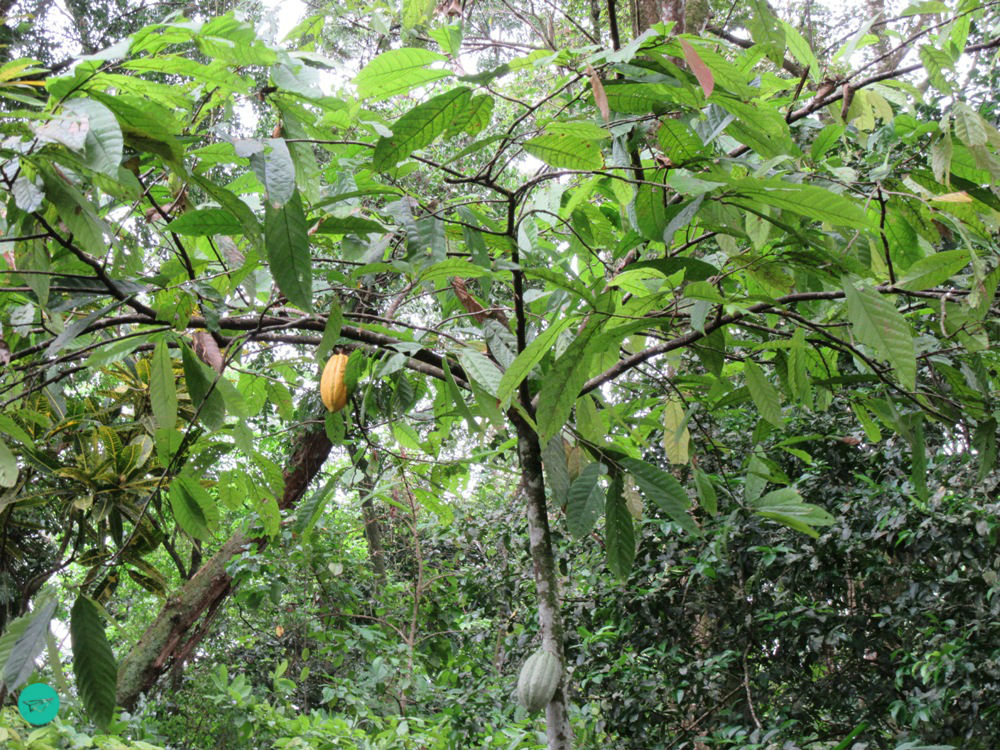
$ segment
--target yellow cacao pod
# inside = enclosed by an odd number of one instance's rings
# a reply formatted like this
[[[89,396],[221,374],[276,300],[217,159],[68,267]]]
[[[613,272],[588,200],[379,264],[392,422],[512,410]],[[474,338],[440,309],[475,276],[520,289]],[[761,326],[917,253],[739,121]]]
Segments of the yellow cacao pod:
[[[348,354],[333,354],[325,366],[321,377],[320,394],[324,404],[330,412],[337,412],[345,406],[347,399],[347,390],[344,377],[348,360]]]

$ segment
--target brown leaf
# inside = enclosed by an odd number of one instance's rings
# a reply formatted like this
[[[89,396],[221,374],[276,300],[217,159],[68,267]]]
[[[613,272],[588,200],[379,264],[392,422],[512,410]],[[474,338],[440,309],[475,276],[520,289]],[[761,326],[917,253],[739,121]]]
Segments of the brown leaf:
[[[589,77],[593,92],[595,103],[599,110],[605,122],[608,122],[610,118],[610,109],[606,93],[601,80],[596,71],[591,65],[587,64],[585,69]]]
[[[0,363],[6,365],[10,363],[11,359],[11,352],[8,345],[3,338],[0,338]]]
[[[456,277],[452,279],[451,285],[463,307],[480,323],[484,322],[487,318],[485,310],[473,296],[468,291],[463,278]]]
[[[679,39],[682,48],[684,58],[688,64],[702,88],[706,99],[710,97],[714,87],[714,77],[711,71],[698,54],[694,47],[684,39]]]
[[[197,356],[206,364],[217,372],[221,373],[224,368],[223,358],[220,350],[213,336],[208,331],[196,331],[192,333],[192,347]]]

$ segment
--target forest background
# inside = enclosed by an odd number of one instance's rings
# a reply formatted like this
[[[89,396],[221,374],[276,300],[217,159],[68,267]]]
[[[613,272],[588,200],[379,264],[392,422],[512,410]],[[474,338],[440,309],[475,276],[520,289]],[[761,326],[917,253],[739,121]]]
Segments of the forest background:
[[[1000,745],[996,358],[998,258],[997,1],[868,2],[850,7],[713,0],[362,2],[269,9],[253,4],[3,1],[0,61],[0,367],[0,744],[12,748],[704,748],[992,748]],[[34,729],[17,716],[16,695],[36,680],[56,686],[64,705],[55,723]],[[335,413],[323,405],[319,376],[332,356],[349,398]]]

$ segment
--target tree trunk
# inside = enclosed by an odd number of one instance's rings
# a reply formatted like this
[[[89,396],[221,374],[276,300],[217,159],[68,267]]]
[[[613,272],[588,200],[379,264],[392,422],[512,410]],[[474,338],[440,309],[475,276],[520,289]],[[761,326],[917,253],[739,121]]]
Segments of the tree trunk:
[[[226,570],[228,563],[237,555],[253,546],[262,549],[269,543],[266,537],[250,538],[240,532],[230,538],[166,604],[122,662],[118,673],[117,704],[131,709],[141,694],[149,690],[162,674],[173,668],[179,669],[208,632],[213,615],[232,590],[233,582]],[[296,504],[324,463],[332,446],[322,427],[303,433],[297,442],[284,475],[285,488],[278,507],[284,511]]]
[[[382,542],[382,534],[375,505],[373,499],[369,496],[364,499],[361,504],[363,520],[369,555],[378,584],[383,587],[386,582],[386,574],[385,557]],[[371,485],[363,485],[361,489],[370,493]]]
[[[521,465],[523,487],[526,498],[530,556],[532,560],[538,600],[538,614],[543,648],[559,657],[561,663],[565,665],[563,624],[561,618],[556,567],[551,540],[539,441],[536,433],[518,413],[512,410],[511,417],[515,424],[518,436],[518,453]],[[570,750],[574,742],[567,709],[568,685],[564,668],[563,677],[546,710],[548,750]]]

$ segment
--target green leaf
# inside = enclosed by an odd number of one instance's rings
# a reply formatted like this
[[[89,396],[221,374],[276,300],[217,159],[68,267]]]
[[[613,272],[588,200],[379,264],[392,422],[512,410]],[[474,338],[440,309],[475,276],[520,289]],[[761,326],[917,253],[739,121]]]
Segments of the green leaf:
[[[316,360],[321,366],[325,365],[333,348],[340,336],[343,323],[343,313],[340,305],[336,298],[332,298],[331,307],[320,343],[315,354]]]
[[[496,364],[483,354],[470,350],[463,350],[457,353],[463,368],[469,376],[491,396],[496,396],[501,381],[502,373]]]
[[[790,211],[808,218],[833,224],[863,229],[870,228],[871,222],[859,205],[847,198],[820,187],[787,182],[777,179],[740,178],[729,181],[729,185],[741,196],[748,197],[763,204]]]
[[[49,624],[55,612],[57,601],[54,597],[47,594],[36,600],[33,611],[27,616],[28,622],[11,645],[10,652],[3,666],[3,683],[8,691],[12,691],[24,684],[35,670],[35,660],[45,646],[45,637],[49,630]]]
[[[811,146],[810,155],[812,159],[817,161],[823,158],[828,151],[835,146],[842,136],[846,129],[846,126],[838,124],[829,124],[818,133]]]
[[[921,45],[919,52],[919,56],[927,74],[930,82],[940,93],[951,94],[952,86],[945,76],[943,70],[953,68],[953,62],[948,54],[930,45]]]
[[[471,136],[475,136],[487,126],[491,120],[495,102],[492,96],[484,95],[476,95],[471,97],[467,107],[461,112],[454,122],[449,125],[445,134],[445,138],[451,138],[458,134],[463,132]]]
[[[676,523],[694,535],[700,531],[687,511],[690,506],[690,500],[685,490],[673,476],[644,461],[628,457],[620,458],[621,465],[631,473],[641,491]]]
[[[265,188],[268,203],[274,208],[280,208],[295,195],[295,166],[285,140],[278,138],[270,138],[263,141],[266,148],[250,155],[250,167]]]
[[[566,496],[566,521],[568,529],[575,539],[581,539],[593,530],[604,504],[604,493],[598,481],[600,475],[606,471],[604,464],[590,463],[582,469],[580,473],[570,486]]]
[[[744,372],[749,393],[763,418],[777,427],[782,428],[784,424],[781,411],[779,393],[770,382],[761,368],[753,360],[747,359],[744,363]]]
[[[710,478],[705,472],[694,466],[693,475],[700,506],[712,515],[716,515],[718,512],[717,494],[714,486]]]
[[[15,457],[3,440],[0,440],[0,487],[15,487],[19,471]]]
[[[168,223],[165,228],[182,236],[238,235],[243,233],[243,225],[230,211],[220,208],[207,208],[188,211]]]
[[[570,482],[567,461],[562,438],[557,436],[546,443],[542,451],[542,455],[545,485],[549,490],[555,505],[562,506],[566,505]]]
[[[409,91],[417,86],[452,75],[449,71],[428,68],[431,63],[447,61],[446,57],[430,50],[418,48],[401,48],[383,53],[375,58],[361,70],[354,80],[359,96],[363,98],[379,100]]]
[[[215,377],[215,372],[202,363],[188,345],[182,343],[182,363],[188,392],[195,407],[199,409],[199,417],[209,429],[215,430],[221,427],[225,420],[225,404],[222,395],[213,385]]]
[[[910,291],[919,291],[931,288],[949,280],[969,263],[970,259],[968,251],[963,249],[935,253],[918,260],[909,267],[904,276],[895,284],[898,288]]]
[[[604,160],[599,145],[591,139],[562,134],[552,134],[546,133],[525,142],[523,146],[527,152],[553,167],[580,170],[597,170],[603,168]]]
[[[381,223],[356,216],[348,216],[346,217],[330,217],[323,220],[315,229],[315,233],[322,234],[353,234],[362,235],[375,233],[384,234],[387,230]]]
[[[859,289],[845,277],[843,285],[847,301],[847,313],[855,336],[861,343],[874,349],[882,359],[887,360],[895,371],[902,385],[911,391],[915,388],[916,364],[914,344],[908,323],[890,302],[878,293],[868,288]]]
[[[296,520],[293,531],[301,536],[307,535],[321,516],[328,500],[333,494],[336,484],[335,480],[331,479],[304,501],[299,503],[296,508]]]
[[[117,674],[115,659],[106,635],[98,605],[89,597],[79,595],[71,610],[70,629],[75,677],[80,698],[90,717],[101,730],[106,730],[113,716],[115,705]]]
[[[833,524],[836,520],[828,512],[818,506],[803,502],[799,491],[787,487],[767,493],[752,503],[754,510],[760,516],[776,521],[815,538],[820,535],[813,527]]]
[[[554,363],[550,371],[545,373],[541,390],[538,396],[538,404],[536,415],[539,438],[544,443],[559,433],[569,416],[582,386],[586,381],[593,352],[590,346],[595,339],[603,320],[599,321],[594,317]]]
[[[156,344],[150,364],[150,392],[151,406],[157,426],[161,428],[173,429],[177,420],[177,394],[172,362],[166,342],[162,339]]]
[[[620,475],[616,475],[612,479],[606,498],[605,513],[605,537],[607,561],[609,569],[618,579],[626,579],[631,569],[635,558],[636,544],[634,524],[623,495],[623,484]]]
[[[471,90],[467,87],[456,87],[415,107],[403,115],[392,125],[393,135],[386,137],[381,137],[376,145],[372,163],[374,168],[379,171],[384,171],[393,167],[416,150],[426,147],[447,129],[461,114],[468,105],[471,97]]]
[[[296,190],[290,199],[278,209],[268,203],[265,210],[265,241],[269,266],[273,277],[279,289],[291,303],[306,311],[312,311],[312,260],[308,241],[306,220],[300,194]]]
[[[84,145],[85,151],[85,162],[89,168],[116,178],[123,153],[124,140],[122,132],[115,115],[104,105],[93,99],[78,98],[65,102],[65,108],[75,114],[85,116],[89,123]]]
[[[552,324],[544,331],[537,335],[514,360],[504,373],[497,390],[497,397],[504,405],[508,405],[518,387],[529,374],[534,367],[554,348],[558,335],[575,322],[575,318],[564,318]]]
[[[213,499],[197,480],[188,474],[183,473],[176,476],[170,484],[169,499],[174,517],[181,529],[193,538],[206,542],[211,540],[213,531],[219,520],[218,509]]]

